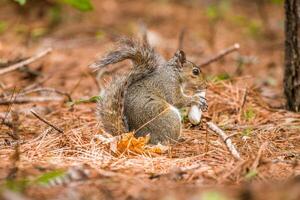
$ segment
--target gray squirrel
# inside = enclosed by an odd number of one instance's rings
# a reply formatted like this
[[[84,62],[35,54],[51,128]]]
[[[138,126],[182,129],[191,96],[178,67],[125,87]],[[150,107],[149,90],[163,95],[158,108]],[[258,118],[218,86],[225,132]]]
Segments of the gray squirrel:
[[[189,107],[193,104],[203,110],[207,109],[206,99],[196,94],[189,96],[184,93],[184,83],[187,79],[192,78],[197,81],[200,80],[201,72],[200,68],[186,59],[185,53],[181,50],[177,50],[173,57],[167,61],[150,46],[147,40],[142,41],[126,38],[124,38],[119,41],[116,49],[110,52],[101,59],[93,63],[92,67],[96,69],[128,59],[132,61],[133,65],[130,71],[125,75],[119,77],[110,84],[105,90],[104,94],[98,103],[96,113],[105,131],[113,135],[117,135],[131,131],[134,131],[136,138],[150,134],[150,143],[154,144],[161,143],[163,144],[177,141],[181,134],[182,130],[181,116],[178,109],[185,107]]]

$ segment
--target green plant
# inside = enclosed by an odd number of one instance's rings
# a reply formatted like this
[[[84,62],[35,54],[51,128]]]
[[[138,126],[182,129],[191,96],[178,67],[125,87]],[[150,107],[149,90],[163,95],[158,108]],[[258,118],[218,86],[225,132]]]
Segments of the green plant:
[[[263,26],[261,22],[257,20],[250,20],[247,26],[247,34],[248,34],[252,37],[257,38],[262,36],[263,32]]]
[[[30,34],[33,39],[35,39],[43,36],[47,34],[48,30],[47,28],[41,27],[37,27],[39,28],[35,28],[31,30]]]
[[[58,178],[63,177],[65,175],[65,171],[61,170],[56,170],[48,172],[47,172],[41,175],[32,181],[32,183],[40,185],[48,185],[50,181],[51,181]]]
[[[65,171],[63,170],[52,170],[54,171],[47,172],[37,177],[31,178],[26,177],[26,178],[11,180],[7,180],[2,186],[2,188],[8,189],[15,192],[24,192],[24,190],[31,186],[38,185],[48,185],[50,182],[51,181],[61,177],[65,176]]]
[[[243,130],[241,134],[243,135],[241,136],[245,136],[250,137],[252,133],[252,129],[250,128],[245,128],[247,129]]]
[[[218,21],[223,18],[230,9],[231,5],[229,1],[227,0],[223,0],[219,2],[218,3],[209,5],[206,9],[205,12],[206,15],[211,22],[214,22]]]
[[[75,8],[81,11],[89,11],[93,10],[93,7],[90,1],[91,0],[62,0],[59,2],[62,2],[66,4],[70,5]]]
[[[201,199],[204,200],[227,200],[227,199],[224,194],[221,193],[217,191],[205,191],[207,192],[203,192],[202,196],[201,194]]]
[[[284,2],[284,0],[269,0],[270,3],[277,5],[282,5]]]
[[[25,179],[13,180],[7,180],[2,187],[5,187],[3,188],[8,189],[15,192],[22,192],[30,185],[30,181],[26,178]]]
[[[7,28],[7,23],[3,21],[0,21],[0,34],[4,32]]]
[[[68,106],[72,106],[77,105],[83,103],[91,103],[99,101],[101,98],[100,96],[94,96],[92,97],[88,98],[90,99],[81,99],[68,102],[67,103]]]
[[[106,33],[102,30],[98,30],[95,35],[96,39],[98,40],[102,40],[104,37],[105,39]]]
[[[249,121],[253,120],[256,116],[256,114],[253,108],[251,107],[249,107],[244,113],[244,115],[243,115],[246,121]]]
[[[258,174],[259,173],[255,170],[251,170],[245,175],[245,179],[248,180],[250,180],[257,176]]]
[[[232,79],[231,78],[230,74],[229,74],[225,72],[223,73],[221,73],[215,76],[207,76],[207,80],[211,81],[215,83],[222,81],[228,80]]]
[[[215,40],[216,27],[218,23],[221,19],[223,19],[230,9],[231,3],[230,5],[230,1],[226,0],[220,0],[222,1],[218,1],[218,3],[210,4],[212,5],[207,6],[205,10],[205,14],[209,21],[209,36],[208,40],[211,46],[214,46]]]
[[[58,4],[64,4],[72,6],[72,7],[77,9],[81,11],[89,11],[93,10],[93,7],[90,1],[91,0],[56,0],[55,3]],[[27,2],[27,0],[12,0],[18,3],[22,6],[24,6]]]
[[[241,15],[233,15],[228,18],[230,22],[234,24],[235,25],[240,26],[243,30],[244,33],[254,38],[258,38],[262,36],[263,34],[263,25],[261,21],[255,19],[251,19],[245,16]]]
[[[23,6],[24,4],[25,6],[26,0],[13,0],[15,1],[21,5]]]

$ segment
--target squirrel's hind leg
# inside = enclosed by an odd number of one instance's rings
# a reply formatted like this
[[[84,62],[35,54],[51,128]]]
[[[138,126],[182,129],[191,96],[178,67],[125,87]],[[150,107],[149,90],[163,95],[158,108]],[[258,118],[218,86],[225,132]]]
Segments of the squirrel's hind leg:
[[[182,129],[181,118],[179,110],[175,107],[171,105],[168,105],[168,106],[165,110],[160,113],[150,122],[142,128],[136,132],[136,137],[147,135],[145,134],[150,134],[150,143],[152,144],[156,144],[160,143],[162,144],[173,143],[177,141],[181,134]]]

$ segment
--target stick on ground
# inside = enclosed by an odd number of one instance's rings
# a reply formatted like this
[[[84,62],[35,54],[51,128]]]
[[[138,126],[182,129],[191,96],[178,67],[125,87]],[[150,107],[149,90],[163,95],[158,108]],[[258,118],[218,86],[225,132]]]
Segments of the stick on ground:
[[[11,100],[9,99],[0,98],[0,105],[5,105],[13,103],[18,104],[34,102],[42,102],[57,101],[61,101],[64,99],[61,97],[52,97],[47,96],[47,97],[42,96],[39,96],[35,97],[18,97],[14,99]]]
[[[29,111],[36,117],[43,122],[59,132],[62,133],[64,132],[62,129],[54,125],[53,124],[42,117],[33,110]]]
[[[241,160],[240,154],[239,153],[236,149],[231,140],[224,131],[223,131],[216,125],[212,122],[207,122],[207,124],[208,128],[219,135],[222,139],[226,145],[228,149],[234,158],[238,160]]]
[[[51,52],[52,50],[53,49],[49,48],[45,50],[32,57],[18,63],[12,65],[0,70],[0,75],[3,75],[12,71],[17,70],[17,69],[29,64],[35,61]]]
[[[31,93],[40,92],[50,92],[55,93],[66,96],[68,99],[68,101],[72,101],[71,95],[69,93],[62,91],[59,90],[54,88],[45,88],[39,87],[41,88],[37,88],[25,91],[19,94],[19,96],[23,96]]]
[[[225,49],[221,51],[216,55],[213,57],[208,59],[200,64],[198,65],[201,67],[207,66],[208,65],[222,58],[230,53],[231,53],[239,49],[240,47],[241,46],[237,43],[236,43],[230,47]]]

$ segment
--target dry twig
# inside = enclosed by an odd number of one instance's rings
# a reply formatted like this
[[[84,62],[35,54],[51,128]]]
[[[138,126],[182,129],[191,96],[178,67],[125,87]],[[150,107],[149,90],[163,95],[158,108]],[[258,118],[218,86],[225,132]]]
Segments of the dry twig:
[[[207,122],[207,125],[209,129],[216,133],[222,138],[226,145],[228,149],[232,155],[235,159],[240,160],[241,158],[239,153],[236,149],[231,140],[226,134],[224,131],[223,131],[216,125],[212,122]]]
[[[56,101],[60,101],[64,99],[60,97],[48,97],[40,96],[38,97],[18,97],[14,99],[10,100],[11,99],[0,99],[0,105],[6,105],[12,103],[18,104],[34,102],[43,102]]]
[[[71,95],[69,93],[62,91],[59,90],[54,88],[36,88],[34,89],[28,90],[23,92],[19,94],[19,96],[23,96],[31,93],[40,92],[50,92],[55,93],[66,96],[68,99],[68,101],[72,101]]]
[[[56,130],[61,133],[65,132],[60,128],[56,126],[47,120],[42,117],[33,110],[31,110],[31,113],[36,117],[43,122]]]
[[[237,43],[232,46],[221,51],[216,55],[215,56],[208,59],[200,64],[198,65],[201,67],[207,66],[208,65],[222,58],[230,53],[231,53],[239,49],[240,47],[241,46]]]
[[[22,67],[31,63],[46,55],[52,51],[52,50],[53,49],[49,48],[45,50],[32,57],[18,63],[12,65],[0,70],[0,75],[3,75],[10,72]]]

